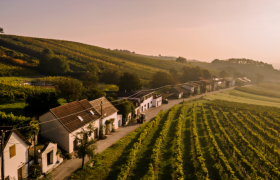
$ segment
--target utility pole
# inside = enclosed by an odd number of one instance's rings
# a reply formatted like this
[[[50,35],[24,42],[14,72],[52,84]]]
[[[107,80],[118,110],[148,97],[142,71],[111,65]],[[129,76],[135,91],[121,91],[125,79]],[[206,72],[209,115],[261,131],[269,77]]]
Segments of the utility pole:
[[[1,141],[1,179],[5,180],[4,179],[4,145],[5,143],[4,142],[5,134],[3,130],[0,132],[2,132]]]
[[[35,155],[36,151],[36,145],[35,147],[36,143],[36,131],[34,129],[33,133],[34,131],[34,162],[36,165],[36,159]]]
[[[102,100],[100,105],[101,107],[101,112],[100,123],[100,131],[102,129],[102,131],[103,131],[103,128],[101,128],[102,126],[102,116],[103,118],[102,105],[103,105]],[[103,133],[104,132],[101,132],[98,134],[102,134],[103,137]],[[101,138],[100,136],[99,138]]]

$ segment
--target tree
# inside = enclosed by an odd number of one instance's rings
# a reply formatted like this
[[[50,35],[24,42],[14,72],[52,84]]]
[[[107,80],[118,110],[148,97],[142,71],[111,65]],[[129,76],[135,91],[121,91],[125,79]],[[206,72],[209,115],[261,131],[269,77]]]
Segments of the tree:
[[[98,72],[100,71],[98,67],[95,63],[91,62],[93,63],[88,63],[86,67],[87,72],[82,75],[81,79],[85,88],[90,89],[90,88],[94,88],[98,82],[99,78],[98,76]]]
[[[219,76],[223,78],[227,77],[228,75],[227,71],[223,70],[221,72],[220,70]]]
[[[79,132],[78,132],[74,135],[75,137],[75,147],[74,147],[76,151],[76,157],[82,159],[82,170],[84,167],[84,162],[85,156],[89,156],[87,157],[92,158],[95,156],[95,150],[97,149],[96,145],[96,141],[94,139],[90,138],[94,131],[94,128],[92,124],[90,123],[88,127],[84,128]]]
[[[47,72],[48,71],[48,67],[47,69],[50,60],[54,57],[54,54],[52,50],[50,49],[44,49],[41,53],[40,62],[38,67],[43,71]]]
[[[115,107],[119,110],[118,113],[123,115],[121,116],[126,118],[126,120],[128,120],[127,117],[128,119],[128,114],[131,113],[132,120],[134,119],[135,113],[135,107],[132,102],[126,99],[123,99],[123,100],[116,102],[112,102]]]
[[[81,97],[84,99],[88,99],[89,101],[100,98],[101,97],[107,96],[106,95],[106,93],[97,88],[93,88],[89,89],[85,88],[84,87],[83,92]]]
[[[167,85],[171,85],[175,84],[175,80],[174,79],[170,73],[162,72],[163,71],[159,71],[155,73],[152,77],[152,79],[150,83],[151,87],[155,88]]]
[[[59,57],[55,57],[51,59],[50,59],[47,64],[47,68],[46,69],[53,74],[62,74],[68,72],[70,70],[68,62],[63,58]]]
[[[0,26],[0,33],[4,33],[3,27],[2,29]]]
[[[181,80],[182,82],[195,81],[199,80],[199,77],[202,77],[203,75],[201,68],[197,66],[195,67],[190,67],[184,66],[182,69],[183,73],[182,71]]]
[[[97,73],[93,72],[86,72],[86,74],[85,72],[83,76],[82,74],[81,80],[83,84],[83,86],[87,89],[94,88],[98,82],[98,78],[99,80]]]
[[[89,62],[86,66],[86,70],[90,72],[93,72],[98,73],[100,71],[97,65],[95,64],[97,63],[92,62],[90,64]]]
[[[207,79],[212,77],[211,73],[208,71],[210,70],[204,69],[202,71],[203,76],[202,74],[202,76]]]
[[[186,58],[182,57],[179,56],[176,60],[176,62],[180,62],[185,63],[187,62]]]
[[[37,115],[41,115],[41,114],[46,112],[50,109],[51,109],[60,105],[58,102],[58,96],[56,92],[52,91],[43,91],[41,92],[35,91],[32,93],[28,94],[28,95],[25,100],[26,104],[25,109],[27,112],[35,113]]]
[[[83,86],[81,82],[77,80],[69,78],[70,77],[62,77],[56,81],[55,82],[55,87],[58,93],[59,93],[59,97],[66,99],[67,102],[78,100],[80,98],[83,88]]]
[[[261,74],[257,73],[256,76],[256,84],[259,84],[260,83],[264,80],[264,76]]]
[[[178,75],[176,74],[179,72],[172,67],[173,68],[169,69],[169,73],[173,75],[174,76]]]
[[[132,74],[128,72],[124,72],[122,76],[120,78],[119,86],[119,90],[122,91],[132,92],[136,90],[138,90],[142,88],[142,83],[140,79],[136,74]]]
[[[120,73],[119,71],[114,69],[108,68],[109,69],[105,69],[102,73],[101,77],[101,81],[107,84],[119,84],[120,78]]]

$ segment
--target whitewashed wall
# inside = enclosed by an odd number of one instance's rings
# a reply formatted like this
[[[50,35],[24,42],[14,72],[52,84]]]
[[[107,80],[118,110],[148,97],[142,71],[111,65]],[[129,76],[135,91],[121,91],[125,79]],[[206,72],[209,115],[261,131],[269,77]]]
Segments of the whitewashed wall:
[[[69,153],[73,151],[73,149],[69,149],[70,145],[69,144],[69,133],[65,128],[58,120],[54,120],[52,119],[56,119],[56,118],[50,111],[46,113],[39,117],[39,120],[42,124],[40,124],[41,131],[41,135],[46,138],[56,143],[62,148]],[[52,122],[49,120],[53,120]],[[46,123],[42,123],[43,122],[47,122]],[[50,121],[50,122],[48,122],[46,121]]]
[[[23,177],[26,177],[28,172],[28,168],[24,168],[26,167],[25,165],[28,161],[28,146],[18,135],[13,132],[4,150],[4,175],[5,177],[9,176],[11,180],[12,178],[16,178],[14,179],[18,180],[18,168],[19,170],[22,166],[23,167],[22,171]],[[10,147],[12,146],[15,145],[16,150],[16,154],[14,157],[10,158]],[[0,164],[0,168],[1,170],[1,162]],[[0,175],[1,175],[1,171],[0,170]],[[0,159],[1,161],[1,157]]]

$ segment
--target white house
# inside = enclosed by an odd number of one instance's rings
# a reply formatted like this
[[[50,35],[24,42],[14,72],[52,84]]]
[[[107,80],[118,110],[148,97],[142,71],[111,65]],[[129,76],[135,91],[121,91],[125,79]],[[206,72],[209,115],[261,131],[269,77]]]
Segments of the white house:
[[[153,95],[153,104],[152,102],[153,107],[157,107],[162,105],[162,96],[160,95]]]
[[[75,134],[85,128],[90,124],[91,124],[95,127],[95,131],[92,135],[92,139],[98,137],[100,115],[92,105],[86,100],[76,101],[61,106],[51,109],[47,112],[39,117],[40,124],[41,128],[41,135],[46,138],[58,144],[62,148],[69,153],[74,152]]]
[[[102,104],[102,125],[105,126],[106,121],[109,120],[113,120],[114,122],[113,124],[115,129],[117,129],[119,128],[118,113],[117,115],[118,110],[104,97],[101,97],[101,98],[94,100],[93,100],[89,102],[98,113],[99,114],[101,115],[101,102]],[[112,127],[113,128],[110,123],[109,125],[110,127],[110,131],[112,131]],[[100,122],[101,124],[101,121]]]
[[[29,173],[28,170],[28,148],[30,144],[18,131],[13,129],[13,127],[6,127],[0,126],[0,130],[4,132],[5,136],[4,141],[4,153],[3,151],[4,157],[4,178],[11,179],[20,180],[27,177]],[[2,164],[0,162],[0,170]],[[0,159],[1,161],[2,159],[2,155]],[[1,170],[0,173],[1,175]]]
[[[56,167],[63,162],[63,158],[61,158],[59,154],[57,156],[57,143],[47,142],[49,143],[43,144],[37,144],[36,147],[36,152],[35,150],[37,162],[41,165],[39,170],[43,173],[46,173],[50,171]],[[34,147],[33,147],[29,149],[29,154],[33,156],[34,156]]]

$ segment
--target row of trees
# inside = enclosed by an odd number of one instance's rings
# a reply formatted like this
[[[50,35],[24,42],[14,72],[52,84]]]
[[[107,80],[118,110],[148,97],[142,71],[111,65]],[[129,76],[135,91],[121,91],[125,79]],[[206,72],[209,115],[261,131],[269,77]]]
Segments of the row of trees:
[[[150,84],[151,87],[155,88],[167,85],[172,85],[180,82],[182,83],[190,81],[195,81],[199,80],[199,77],[202,77],[207,79],[212,77],[212,75],[208,70],[204,69],[201,68],[197,66],[195,67],[190,67],[184,66],[179,72],[176,70],[172,68],[169,71],[169,73],[160,71],[156,72],[152,77]]]
[[[274,69],[272,64],[265,63],[261,61],[255,61],[250,59],[240,58],[233,58],[226,60],[222,60],[216,59],[211,62],[214,64],[219,64],[223,63],[230,64],[244,64],[251,65],[259,67],[264,67],[270,69]]]

